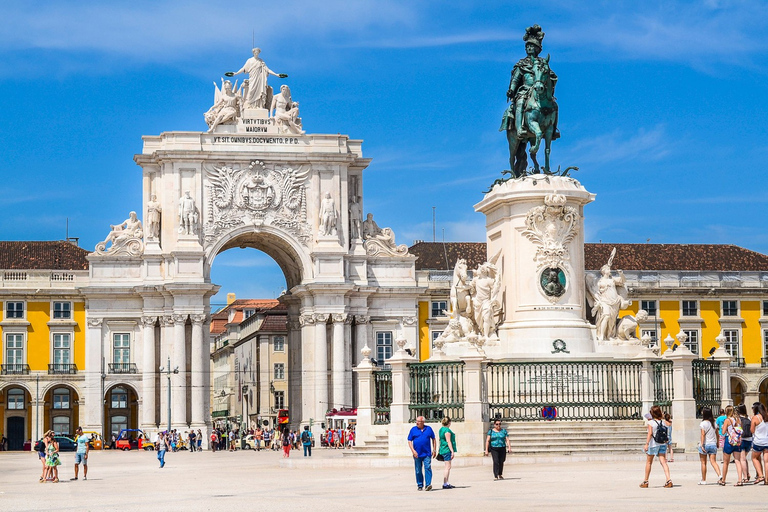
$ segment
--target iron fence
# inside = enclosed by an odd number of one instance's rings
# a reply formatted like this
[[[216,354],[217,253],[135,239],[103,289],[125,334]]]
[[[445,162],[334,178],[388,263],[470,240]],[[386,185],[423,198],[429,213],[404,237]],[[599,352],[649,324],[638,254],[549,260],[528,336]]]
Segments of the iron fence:
[[[654,386],[654,405],[669,409],[671,407],[673,398],[673,365],[672,361],[657,361],[652,363],[653,378]]]
[[[702,359],[692,360],[692,369],[693,391],[696,407],[697,418],[701,418],[701,410],[705,407],[711,408],[715,415],[721,406],[721,400],[720,361]]]
[[[375,395],[374,398],[374,424],[390,424],[390,407],[392,400],[392,378],[390,370],[378,370],[373,372],[373,379]]]
[[[507,421],[564,420],[616,420],[641,418],[642,401],[640,376],[642,364],[638,362],[576,362],[503,362],[489,363],[487,367],[487,392],[490,416]]]
[[[465,397],[463,388],[464,374],[464,361],[453,361],[449,362],[421,363],[409,363],[410,389],[410,421],[414,422],[418,416],[423,416],[427,422],[437,422],[447,415],[453,422],[464,421],[464,401]]]

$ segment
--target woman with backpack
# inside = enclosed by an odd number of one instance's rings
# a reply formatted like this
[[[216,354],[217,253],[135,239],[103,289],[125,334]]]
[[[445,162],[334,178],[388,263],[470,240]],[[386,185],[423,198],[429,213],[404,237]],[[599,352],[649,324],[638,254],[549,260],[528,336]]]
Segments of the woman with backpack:
[[[291,438],[290,429],[287,427],[285,427],[282,434],[281,438],[281,442],[283,450],[283,457],[287,459],[290,455],[291,445]]]
[[[768,469],[768,412],[763,404],[759,402],[755,402],[752,407],[753,415],[750,427],[753,436],[752,445],[753,454],[752,459],[756,472],[756,477],[755,484],[766,483],[766,474],[765,470]]]
[[[673,484],[671,480],[669,469],[666,459],[666,453],[668,438],[668,427],[665,423],[660,406],[655,405],[650,410],[651,418],[647,424],[647,437],[644,449],[647,456],[645,468],[645,479],[640,485],[641,488],[649,488],[649,478],[654,457],[658,456],[659,461],[664,471],[666,479],[665,488],[672,488]]]
[[[725,486],[731,455],[735,458],[738,480],[735,486],[742,486],[742,466],[741,459],[742,455],[741,442],[742,433],[741,420],[732,405],[728,405],[725,410],[726,418],[723,424],[724,445],[723,446],[723,459],[722,478],[718,481],[719,485]]]
[[[700,424],[701,438],[698,449],[700,458],[702,478],[698,485],[706,485],[707,459],[708,458],[718,477],[719,481],[721,476],[720,469],[716,461],[716,457],[718,449],[718,431],[714,417],[711,409],[706,407],[702,409],[702,420]]]
[[[747,414],[747,410],[745,404],[741,404],[736,407],[738,415],[741,421],[742,433],[742,443],[741,441],[742,455],[741,460],[744,473],[743,483],[750,483],[751,479],[749,469],[749,452],[751,451],[752,445],[753,435],[751,431],[751,421]]]

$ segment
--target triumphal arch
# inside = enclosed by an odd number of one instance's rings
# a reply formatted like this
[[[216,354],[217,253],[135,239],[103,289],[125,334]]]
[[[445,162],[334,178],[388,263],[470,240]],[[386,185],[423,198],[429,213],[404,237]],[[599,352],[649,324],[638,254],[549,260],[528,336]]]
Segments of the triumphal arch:
[[[111,226],[108,236],[90,256],[90,285],[82,291],[88,299],[87,367],[97,368],[110,359],[114,333],[130,332],[137,373],[125,376],[138,392],[139,425],[145,428],[168,425],[181,430],[210,427],[210,299],[219,289],[210,277],[216,256],[227,249],[251,247],[265,252],[276,261],[285,274],[288,292],[283,298],[289,307],[289,405],[293,424],[322,419],[329,408],[353,404],[352,368],[362,347],[372,344],[373,331],[382,324],[416,343],[417,294],[413,260],[405,245],[396,245],[393,230],[379,227],[370,214],[363,220],[363,172],[371,161],[363,156],[362,142],[344,135],[307,133],[287,80],[269,79],[282,87],[267,86],[269,71],[256,50],[240,72],[249,74],[243,83],[225,79],[215,86],[213,105],[204,115],[208,131],[171,131],[143,138],[143,151],[135,156],[143,182],[143,201],[139,215],[132,212],[124,223]],[[97,404],[104,373],[88,372],[90,400]],[[100,426],[99,408],[92,408],[87,426]],[[170,423],[167,415],[170,382]]]

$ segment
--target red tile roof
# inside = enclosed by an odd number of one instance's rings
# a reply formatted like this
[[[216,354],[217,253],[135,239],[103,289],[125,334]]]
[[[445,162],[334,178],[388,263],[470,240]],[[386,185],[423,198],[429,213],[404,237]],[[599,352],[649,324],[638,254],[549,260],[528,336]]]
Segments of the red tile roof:
[[[617,252],[612,268],[625,270],[676,271],[768,271],[768,255],[763,254],[733,245],[703,244],[629,244],[587,243],[584,248],[585,258],[585,270],[597,270],[608,261],[611,250],[616,246]],[[410,247],[410,252],[418,257],[416,264],[416,270],[452,270],[458,257],[466,259],[468,267],[472,270],[487,259],[485,243],[452,242],[446,243],[420,242]],[[446,253],[449,258],[446,266]]]
[[[0,241],[0,269],[7,270],[88,270],[88,263],[86,257],[89,252],[67,241]]]
[[[265,318],[262,324],[259,328],[259,332],[287,332],[287,315],[283,314],[278,314],[276,315],[270,314],[265,316]]]

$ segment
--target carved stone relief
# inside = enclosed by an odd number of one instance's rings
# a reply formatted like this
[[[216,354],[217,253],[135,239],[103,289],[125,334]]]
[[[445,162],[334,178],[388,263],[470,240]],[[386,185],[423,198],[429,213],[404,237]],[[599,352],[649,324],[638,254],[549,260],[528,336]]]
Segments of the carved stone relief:
[[[102,242],[96,245],[94,253],[98,255],[117,255],[140,256],[144,251],[143,236],[144,236],[141,221],[137,219],[137,213],[133,211],[129,213],[129,218],[117,225],[110,225],[110,232],[107,238]],[[106,248],[110,242],[112,246]]]
[[[270,225],[283,229],[291,234],[305,246],[311,241],[311,228],[307,221],[306,188],[304,183],[309,175],[310,167],[304,164],[297,169],[266,164],[259,161],[254,161],[246,168],[239,168],[223,165],[206,169],[209,194],[208,214],[204,228],[205,246],[212,244],[223,232],[241,225],[252,224]]]

